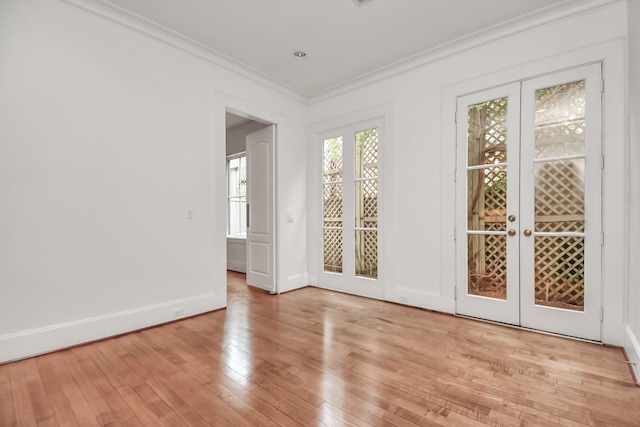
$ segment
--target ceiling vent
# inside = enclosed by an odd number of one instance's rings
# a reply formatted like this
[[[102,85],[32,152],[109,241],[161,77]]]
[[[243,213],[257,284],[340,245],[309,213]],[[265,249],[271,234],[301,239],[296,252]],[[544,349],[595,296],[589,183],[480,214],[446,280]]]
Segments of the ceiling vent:
[[[367,3],[371,1],[372,0],[354,0],[354,1],[358,6],[362,6]]]

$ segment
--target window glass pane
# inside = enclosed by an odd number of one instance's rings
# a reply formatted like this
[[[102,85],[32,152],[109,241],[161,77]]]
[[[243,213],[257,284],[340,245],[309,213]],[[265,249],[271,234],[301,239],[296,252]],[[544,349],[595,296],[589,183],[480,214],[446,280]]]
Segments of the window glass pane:
[[[243,156],[228,160],[228,189],[227,210],[228,222],[227,235],[233,237],[246,237],[246,195],[247,181],[246,158],[247,157]]]
[[[468,107],[468,165],[470,166],[503,163],[507,162],[507,98],[505,97],[476,104]]]
[[[585,81],[583,80],[542,89],[536,91],[535,139],[536,159],[584,154],[585,108]]]

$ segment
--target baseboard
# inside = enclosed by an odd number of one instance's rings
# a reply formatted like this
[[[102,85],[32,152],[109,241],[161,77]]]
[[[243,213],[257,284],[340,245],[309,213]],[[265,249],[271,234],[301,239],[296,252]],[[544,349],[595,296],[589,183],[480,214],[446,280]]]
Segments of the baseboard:
[[[640,385],[640,345],[637,338],[630,327],[626,325],[625,332],[625,339],[624,348],[630,363],[630,366],[635,376],[636,385]]]
[[[227,264],[227,270],[244,273],[246,273],[246,264],[241,262],[236,262],[228,261]]]
[[[226,303],[226,296],[211,293],[163,303],[96,317],[0,336],[0,364],[26,358],[117,335],[149,327],[225,307]]]
[[[286,280],[278,282],[278,292],[281,293],[292,291],[298,289],[304,288],[304,287],[308,286],[308,278],[307,274],[299,274],[295,275],[287,276]]]

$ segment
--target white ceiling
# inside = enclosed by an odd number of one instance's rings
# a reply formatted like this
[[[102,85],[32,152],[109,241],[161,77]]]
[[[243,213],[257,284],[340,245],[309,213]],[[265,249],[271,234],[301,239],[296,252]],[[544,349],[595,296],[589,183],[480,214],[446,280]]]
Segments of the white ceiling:
[[[540,10],[579,0],[372,0],[360,7],[352,0],[108,0],[113,4],[179,33],[259,72],[305,96],[312,96],[369,73],[455,40]],[[297,50],[304,50],[308,56],[302,60],[294,59],[293,52]]]

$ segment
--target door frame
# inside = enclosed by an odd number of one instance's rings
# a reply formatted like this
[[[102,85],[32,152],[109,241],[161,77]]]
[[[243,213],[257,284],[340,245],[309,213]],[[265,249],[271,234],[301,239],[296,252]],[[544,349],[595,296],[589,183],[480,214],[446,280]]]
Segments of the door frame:
[[[601,341],[601,318],[603,286],[601,272],[602,257],[601,242],[601,196],[602,108],[601,104],[602,76],[602,64],[598,62],[554,72],[459,97],[457,108],[457,172],[456,201],[457,273],[456,314],[465,315],[588,340]],[[540,231],[534,225],[535,195],[534,164],[545,163],[553,158],[538,160],[535,155],[535,90],[580,80],[586,82],[585,92],[587,120],[583,154],[572,157],[586,159],[584,176],[586,192],[583,200],[586,217],[586,229],[581,232],[567,232],[551,233]],[[502,165],[508,169],[507,202],[505,216],[514,217],[506,221],[504,231],[487,232],[468,229],[467,219],[468,199],[467,170],[478,168],[467,161],[468,150],[467,131],[469,127],[466,111],[470,105],[504,97],[508,98],[507,111],[507,160]],[[582,310],[563,309],[534,303],[535,250],[534,243],[536,236],[556,235],[584,235],[584,283],[585,303]],[[468,271],[467,235],[488,234],[505,236],[506,299],[476,295],[468,293],[469,279],[460,275]]]
[[[321,229],[322,213],[322,196],[320,191],[322,175],[322,140],[321,136],[332,130],[340,129],[365,123],[380,122],[384,138],[378,146],[378,192],[379,196],[378,209],[379,224],[378,229],[378,276],[377,281],[380,286],[366,296],[375,299],[393,300],[394,283],[392,279],[393,270],[386,265],[384,253],[388,250],[389,240],[385,236],[393,226],[393,209],[389,207],[391,202],[391,194],[387,194],[386,189],[392,186],[393,174],[393,150],[385,148],[393,146],[393,104],[382,104],[374,107],[355,111],[339,117],[333,117],[310,124],[310,136],[308,142],[308,161],[307,165],[308,195],[308,207],[309,263],[308,267],[310,283],[316,286],[323,287],[319,283],[320,275],[323,268],[322,237]],[[348,290],[325,287],[347,293]],[[384,218],[384,226],[382,223],[381,218]]]
[[[381,250],[384,243],[384,168],[383,147],[385,143],[385,126],[383,117],[376,117],[369,119],[325,130],[316,134],[316,141],[313,147],[314,155],[312,157],[321,163],[324,155],[323,150],[323,140],[343,135],[343,162],[352,164],[355,160],[355,143],[349,136],[358,132],[374,128],[378,129],[379,142],[377,148],[377,191],[378,197],[377,204],[377,278],[372,278],[355,275],[355,255],[352,251],[355,247],[354,234],[356,230],[352,220],[355,216],[354,197],[355,193],[351,186],[355,181],[355,176],[348,176],[343,174],[342,186],[343,202],[343,241],[343,271],[340,273],[324,272],[324,258],[322,229],[323,213],[323,204],[319,201],[316,216],[317,220],[313,220],[310,225],[314,233],[318,236],[314,250],[318,258],[315,274],[316,282],[319,287],[370,298],[379,299],[384,298],[384,269],[382,261]],[[321,169],[310,182],[313,190],[309,193],[315,198],[322,200],[322,172]],[[350,140],[354,145],[349,144]]]
[[[259,106],[248,101],[233,97],[223,93],[216,92],[214,123],[214,127],[212,131],[215,135],[212,155],[213,161],[212,171],[213,191],[213,198],[214,228],[213,243],[216,249],[220,247],[220,256],[213,259],[213,280],[227,284],[226,271],[227,254],[226,249],[226,219],[227,215],[226,198],[227,191],[226,186],[227,179],[226,172],[226,114],[230,113],[262,123],[275,126],[275,135],[272,160],[273,180],[274,185],[272,197],[273,211],[272,219],[274,245],[273,254],[273,260],[275,281],[275,289],[272,293],[277,294],[281,293],[278,266],[280,258],[279,248],[280,234],[277,224],[278,206],[278,142],[280,125],[285,121],[285,117],[268,108]],[[224,298],[226,307],[227,294],[225,285],[225,293],[219,297]]]
[[[624,244],[628,239],[628,213],[624,209],[627,204],[627,190],[626,177],[629,169],[627,127],[625,119],[627,115],[625,86],[626,78],[625,66],[626,48],[623,38],[605,42],[564,52],[482,75],[474,75],[474,70],[467,70],[456,82],[442,89],[442,108],[440,120],[442,129],[440,158],[441,170],[440,197],[441,229],[440,235],[441,295],[448,300],[447,311],[455,313],[455,291],[456,275],[454,231],[456,222],[451,214],[455,208],[455,183],[454,178],[456,163],[455,143],[456,133],[455,114],[457,97],[510,82],[523,80],[561,70],[597,62],[603,62],[603,79],[607,83],[603,95],[603,153],[606,165],[603,170],[602,207],[604,240],[602,260],[602,282],[606,292],[603,299],[602,343],[621,346],[627,337],[624,318],[625,302],[626,267],[629,260],[625,257]]]

